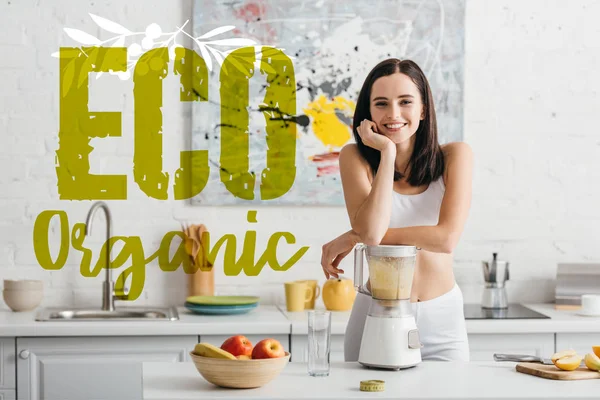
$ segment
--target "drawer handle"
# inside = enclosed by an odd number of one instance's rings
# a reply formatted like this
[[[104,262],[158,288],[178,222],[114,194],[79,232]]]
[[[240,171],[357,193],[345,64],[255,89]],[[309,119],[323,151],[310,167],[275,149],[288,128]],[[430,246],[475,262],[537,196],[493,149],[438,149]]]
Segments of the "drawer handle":
[[[23,350],[19,353],[19,357],[22,359],[28,359],[30,354],[31,353],[27,350]]]

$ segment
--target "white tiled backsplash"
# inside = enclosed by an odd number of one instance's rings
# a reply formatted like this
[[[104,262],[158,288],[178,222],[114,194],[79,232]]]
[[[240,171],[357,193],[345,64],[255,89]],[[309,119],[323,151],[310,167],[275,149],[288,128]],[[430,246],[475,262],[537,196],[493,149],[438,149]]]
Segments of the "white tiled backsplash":
[[[479,302],[483,283],[480,261],[498,252],[499,258],[511,261],[511,279],[507,285],[509,301],[552,301],[557,262],[591,262],[599,260],[600,210],[596,203],[600,195],[600,140],[595,125],[600,105],[598,90],[600,78],[596,70],[600,28],[594,19],[600,12],[600,3],[577,1],[564,8],[564,2],[506,0],[491,2],[467,0],[466,31],[464,140],[472,146],[475,156],[473,199],[469,220],[456,252],[454,268],[466,302]],[[66,210],[71,225],[84,221],[91,202],[58,201],[54,168],[58,126],[58,60],[49,56],[60,47],[72,44],[61,29],[66,26],[94,31],[89,12],[125,23],[131,29],[142,30],[153,21],[166,29],[178,26],[191,16],[191,1],[133,0],[126,2],[72,1],[49,2],[11,1],[0,2],[0,50],[7,56],[0,58],[0,170],[0,276],[4,278],[40,278],[46,282],[44,305],[71,304],[100,305],[102,274],[95,278],[82,278],[79,272],[80,253],[71,250],[67,265],[60,271],[46,272],[38,266],[32,247],[33,224],[38,213],[51,209]],[[278,254],[289,255],[302,246],[310,246],[308,253],[286,273],[265,269],[258,277],[225,277],[217,259],[217,293],[249,293],[262,295],[265,302],[274,302],[283,295],[282,281],[306,278],[324,280],[320,265],[321,246],[350,227],[343,207],[258,207],[258,223],[251,225],[246,222],[247,207],[191,207],[182,201],[159,201],[146,198],[132,179],[133,129],[132,82],[107,76],[104,84],[90,87],[90,108],[122,112],[122,137],[93,140],[92,173],[128,174],[128,201],[110,201],[114,235],[141,236],[147,256],[154,252],[166,231],[180,229],[180,220],[205,224],[216,238],[231,232],[238,236],[238,256],[246,229],[258,230],[257,259],[272,232],[289,231],[295,235],[296,245],[282,244]],[[175,171],[179,162],[179,151],[189,148],[190,105],[178,102],[178,80],[166,78],[164,90],[164,171]],[[186,278],[181,269],[170,273],[162,272],[154,261],[147,268],[144,292],[138,302],[153,304],[182,304],[186,294]],[[96,258],[105,233],[99,215],[92,238]],[[351,255],[342,263],[348,277],[352,277]],[[57,244],[57,229],[51,233],[51,242]]]

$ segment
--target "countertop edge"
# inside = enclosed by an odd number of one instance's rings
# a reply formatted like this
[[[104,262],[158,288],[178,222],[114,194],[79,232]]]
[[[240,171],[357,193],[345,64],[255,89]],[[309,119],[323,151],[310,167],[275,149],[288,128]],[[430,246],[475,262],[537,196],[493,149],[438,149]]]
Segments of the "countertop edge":
[[[182,307],[177,307],[180,319],[176,321],[143,321],[130,323],[109,321],[45,322],[35,321],[35,312],[23,313],[13,313],[9,311],[0,311],[0,337],[24,337],[127,336],[225,335],[238,333],[242,324],[244,334],[262,334],[267,333],[283,335],[307,335],[307,311],[288,313],[284,307],[273,305],[262,305],[250,314],[241,315],[233,321],[220,320],[219,316],[200,316],[192,314]],[[600,318],[580,317],[573,311],[555,310],[553,303],[522,304],[551,318],[545,319],[466,320],[467,334],[535,334],[600,333]],[[332,335],[343,335],[351,312],[332,312]]]

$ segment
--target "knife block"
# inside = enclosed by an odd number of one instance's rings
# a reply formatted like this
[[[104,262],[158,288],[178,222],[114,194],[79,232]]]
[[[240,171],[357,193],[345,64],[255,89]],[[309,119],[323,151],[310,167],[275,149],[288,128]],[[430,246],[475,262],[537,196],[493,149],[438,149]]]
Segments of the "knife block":
[[[192,274],[188,274],[188,296],[214,296],[214,266],[208,260],[206,255],[207,251],[202,241],[205,233],[208,233],[204,224],[192,225],[189,230],[189,234],[193,235],[200,246],[196,253],[193,252],[189,253],[191,261],[197,268],[196,272]],[[201,266],[209,266],[212,268],[208,269],[202,270]]]
[[[199,267],[196,272],[192,274],[188,274],[188,296],[214,296],[214,267],[207,271],[202,271]]]

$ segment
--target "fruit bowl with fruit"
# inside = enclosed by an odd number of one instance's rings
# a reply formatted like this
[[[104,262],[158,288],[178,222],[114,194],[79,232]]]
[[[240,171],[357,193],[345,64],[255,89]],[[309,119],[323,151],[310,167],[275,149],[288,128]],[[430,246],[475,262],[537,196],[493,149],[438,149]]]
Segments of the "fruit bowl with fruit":
[[[220,347],[207,343],[198,343],[190,354],[191,359],[200,375],[209,382],[220,387],[231,388],[255,388],[263,386],[277,377],[289,362],[290,353],[286,352],[279,341],[269,338],[263,339],[254,346],[244,335],[236,335],[225,340]]]

